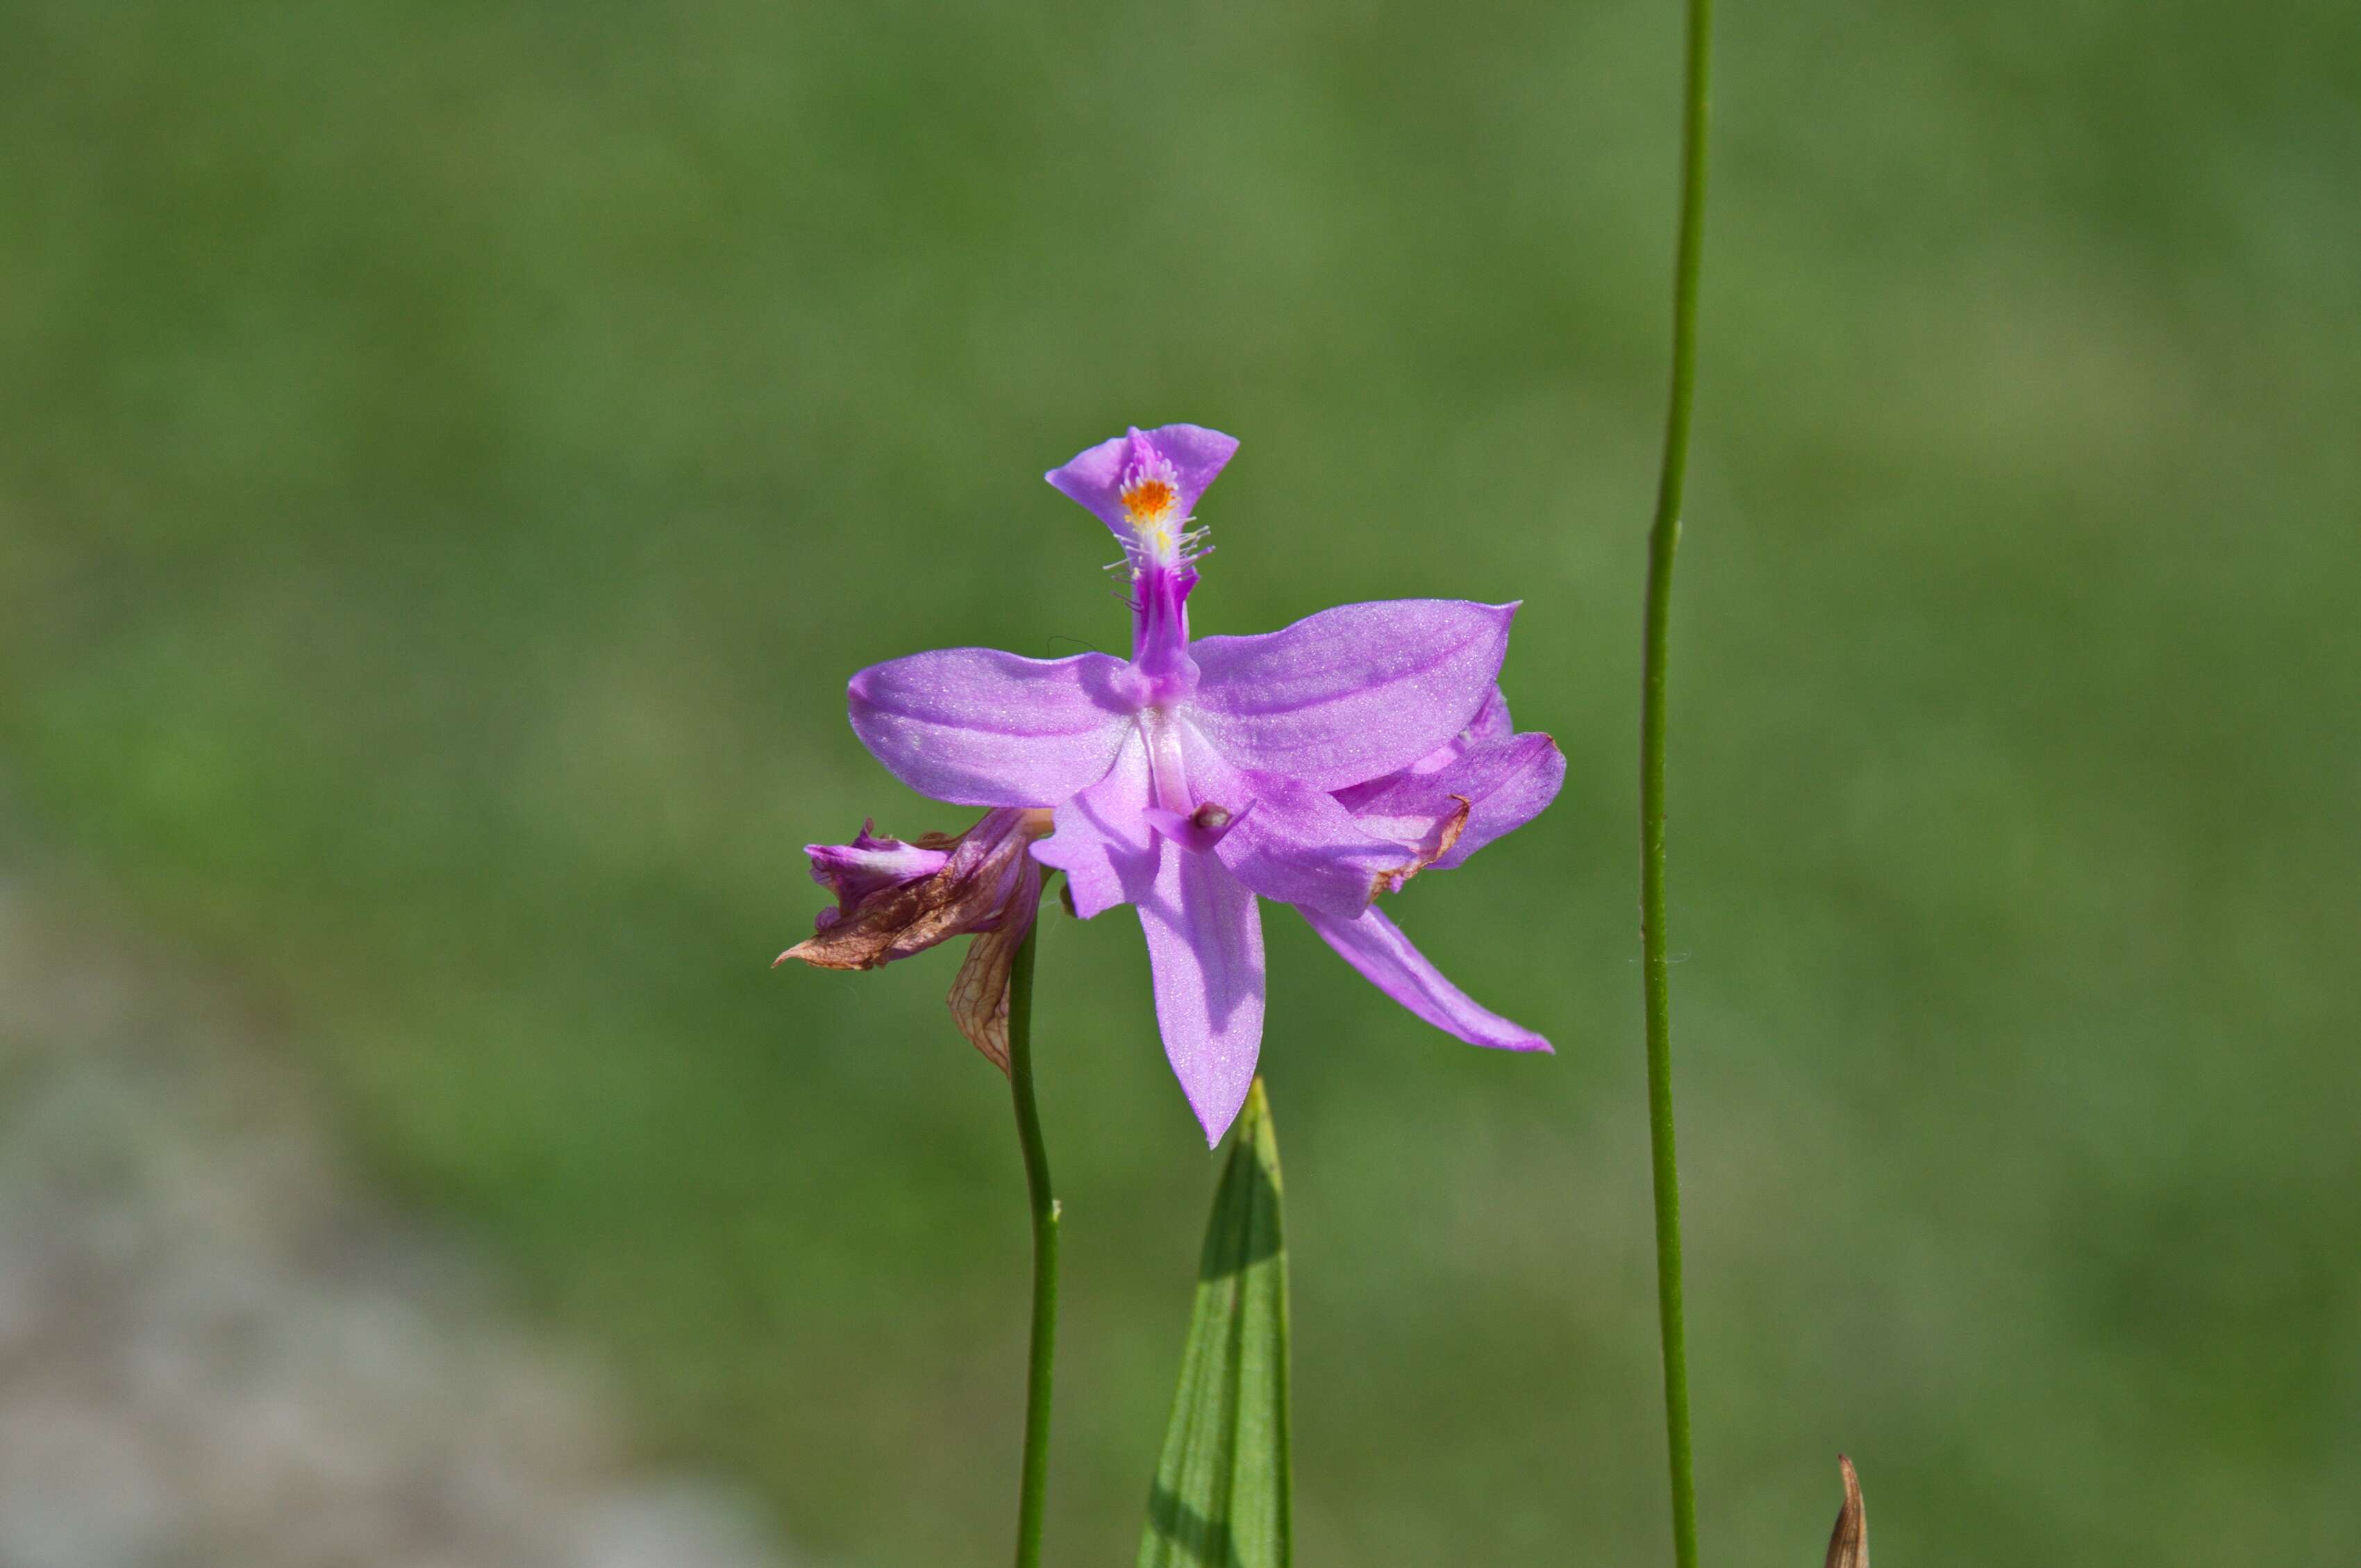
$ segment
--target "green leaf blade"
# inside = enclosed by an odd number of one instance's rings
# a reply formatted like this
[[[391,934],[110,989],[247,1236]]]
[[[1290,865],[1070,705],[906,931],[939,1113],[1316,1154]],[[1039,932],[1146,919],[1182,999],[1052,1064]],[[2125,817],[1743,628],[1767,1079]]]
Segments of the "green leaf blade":
[[[1275,1134],[1260,1080],[1250,1090],[1209,1221],[1178,1387],[1158,1469],[1137,1561],[1138,1568],[1287,1568],[1292,1560],[1289,1431],[1289,1317],[1280,1173]]]

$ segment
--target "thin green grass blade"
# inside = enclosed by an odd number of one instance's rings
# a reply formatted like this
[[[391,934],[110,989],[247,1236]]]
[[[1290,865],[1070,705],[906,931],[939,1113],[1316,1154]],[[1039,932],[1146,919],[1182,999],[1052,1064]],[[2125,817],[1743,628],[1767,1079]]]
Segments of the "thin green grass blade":
[[[1279,1166],[1275,1135],[1260,1080],[1250,1089],[1210,1219],[1180,1378],[1137,1559],[1138,1568],[1286,1568],[1292,1562],[1289,1433],[1289,1317]]]

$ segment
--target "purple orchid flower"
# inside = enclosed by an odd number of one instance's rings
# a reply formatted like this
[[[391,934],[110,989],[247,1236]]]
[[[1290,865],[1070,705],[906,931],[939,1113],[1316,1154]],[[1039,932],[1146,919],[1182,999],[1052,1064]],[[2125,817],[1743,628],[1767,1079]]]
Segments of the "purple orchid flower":
[[[1053,811],[1054,834],[1032,847],[1039,862],[1066,872],[1075,913],[1087,918],[1126,902],[1139,907],[1166,1054],[1210,1141],[1217,1141],[1245,1101],[1263,1028],[1265,970],[1257,896],[1292,905],[1360,971],[1421,1017],[1476,1045],[1547,1051],[1543,1038],[1477,1006],[1423,959],[1371,902],[1424,869],[1455,866],[1483,843],[1529,820],[1557,791],[1565,762],[1546,735],[1513,735],[1496,683],[1516,606],[1430,599],[1343,605],[1262,636],[1189,638],[1185,601],[1198,580],[1193,507],[1236,448],[1227,434],[1177,423],[1103,442],[1046,477],[1106,523],[1124,547],[1135,629],[1130,661],[1095,652],[1047,662],[980,648],[922,652],[862,670],[849,685],[851,726],[886,769],[917,792],[953,804]]]

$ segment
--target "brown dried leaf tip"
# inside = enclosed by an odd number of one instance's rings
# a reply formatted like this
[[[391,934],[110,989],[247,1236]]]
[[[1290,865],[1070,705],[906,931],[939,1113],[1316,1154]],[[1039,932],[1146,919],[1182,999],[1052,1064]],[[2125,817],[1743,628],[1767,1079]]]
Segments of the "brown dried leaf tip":
[[[948,998],[956,1025],[973,1046],[1005,1072],[1007,1069],[1007,988],[1016,951],[1033,924],[1041,891],[1041,870],[1028,851],[1032,842],[1050,832],[1050,811],[1001,807],[956,838],[929,834],[911,842],[874,838],[868,824],[851,845],[807,846],[814,879],[835,893],[838,906],[819,914],[815,936],[787,949],[773,965],[793,959],[824,969],[867,970],[907,957],[960,935],[974,936]]]
[[[1869,1559],[1865,1509],[1858,1475],[1850,1458],[1840,1453],[1839,1461],[1846,1496],[1831,1534],[1824,1568],[1869,1568]]]

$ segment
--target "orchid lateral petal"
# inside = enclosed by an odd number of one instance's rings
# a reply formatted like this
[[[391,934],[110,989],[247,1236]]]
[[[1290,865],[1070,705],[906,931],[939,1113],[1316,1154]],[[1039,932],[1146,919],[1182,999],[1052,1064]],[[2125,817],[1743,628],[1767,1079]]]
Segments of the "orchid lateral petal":
[[[1507,1050],[1550,1052],[1552,1048],[1546,1038],[1478,1005],[1442,973],[1382,912],[1373,906],[1353,921],[1337,921],[1310,907],[1301,911],[1315,931],[1367,980],[1418,1017],[1469,1044]]]
[[[1073,910],[1080,917],[1090,918],[1118,904],[1132,902],[1148,893],[1156,874],[1156,850],[1146,814],[1153,795],[1144,739],[1134,725],[1104,777],[1056,807],[1053,836],[1036,844],[1032,853],[1040,863],[1065,872]]]
[[[1516,608],[1455,600],[1400,600],[1343,606],[1319,612],[1277,632],[1244,637],[1208,637],[1190,644],[1200,674],[1191,715],[1206,737],[1236,766],[1290,776],[1321,790],[1340,789],[1403,768],[1451,740],[1478,717],[1494,688]]]
[[[1514,731],[1504,693],[1496,685],[1466,731],[1467,739],[1472,742],[1509,740]]]
[[[1438,825],[1461,818],[1450,843],[1433,858],[1432,864],[1442,869],[1455,868],[1485,845],[1533,819],[1560,792],[1566,766],[1564,755],[1547,734],[1532,732],[1470,745],[1445,765],[1424,773],[1415,767],[1336,794],[1336,799],[1366,832],[1406,844],[1421,844],[1433,836]]]
[[[1137,905],[1150,959],[1158,1019],[1169,1060],[1211,1144],[1217,1143],[1243,1103],[1253,1077],[1262,1033],[1265,1006],[1264,948],[1256,897],[1212,855],[1195,854],[1167,842],[1160,843],[1155,880]]]
[[[1496,685],[1469,726],[1428,753],[1401,769],[1336,791],[1337,797],[1349,808],[1357,809],[1357,800],[1390,787],[1405,777],[1434,773],[1456,764],[1472,749],[1488,742],[1508,740],[1513,733],[1504,696]]]
[[[927,652],[869,667],[854,676],[848,688],[851,724],[859,739],[898,780],[921,794],[953,805],[1054,806],[1103,776],[1129,728],[1129,709],[1114,689],[1126,666],[1111,655],[1093,652],[1049,662],[991,650],[969,648]]]

